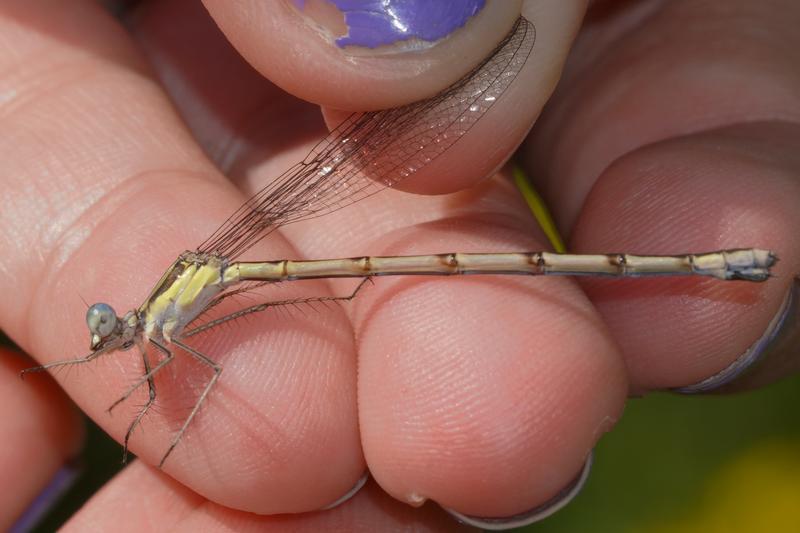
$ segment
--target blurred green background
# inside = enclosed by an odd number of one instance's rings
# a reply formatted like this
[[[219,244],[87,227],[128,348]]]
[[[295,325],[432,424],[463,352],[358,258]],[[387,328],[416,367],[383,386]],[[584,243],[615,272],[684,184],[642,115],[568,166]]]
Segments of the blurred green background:
[[[800,377],[794,377],[765,389],[735,396],[703,396],[683,397],[671,394],[654,394],[643,399],[630,400],[622,420],[597,446],[594,468],[586,487],[571,505],[552,517],[523,531],[552,532],[592,531],[597,532],[800,532]]]

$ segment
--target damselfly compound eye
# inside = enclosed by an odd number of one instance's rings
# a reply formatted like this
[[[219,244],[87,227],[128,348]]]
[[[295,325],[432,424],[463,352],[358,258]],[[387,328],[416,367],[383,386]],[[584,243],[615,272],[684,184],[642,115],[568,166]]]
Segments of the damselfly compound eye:
[[[114,309],[106,303],[96,303],[87,310],[86,321],[89,329],[92,334],[104,338],[111,334],[116,329],[117,319]]]

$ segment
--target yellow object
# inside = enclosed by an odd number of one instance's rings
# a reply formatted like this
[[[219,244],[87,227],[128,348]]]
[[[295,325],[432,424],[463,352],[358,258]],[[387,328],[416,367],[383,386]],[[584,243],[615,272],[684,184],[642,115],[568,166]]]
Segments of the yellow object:
[[[635,528],[636,531],[652,533],[707,533],[796,532],[800,530],[800,441],[787,439],[761,442],[726,464],[710,478],[708,485],[701,491],[696,507],[686,515],[665,523]]]
[[[512,171],[514,181],[534,216],[556,252],[561,253],[566,253],[566,247],[559,233],[555,223],[546,205],[541,197],[536,191],[531,184],[523,170],[518,165],[514,165]]]

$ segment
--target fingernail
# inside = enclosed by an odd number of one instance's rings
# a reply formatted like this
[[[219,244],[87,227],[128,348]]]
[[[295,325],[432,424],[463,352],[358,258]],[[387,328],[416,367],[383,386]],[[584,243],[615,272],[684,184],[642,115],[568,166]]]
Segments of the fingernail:
[[[450,509],[443,508],[452,516],[462,523],[485,530],[499,531],[522,527],[538,522],[550,516],[571,502],[582,490],[589,476],[593,460],[593,451],[588,457],[580,473],[562,490],[547,502],[529,511],[508,517],[477,517],[463,514]]]
[[[781,306],[761,337],[757,340],[738,358],[730,365],[718,373],[695,384],[674,389],[672,391],[682,394],[697,394],[711,392],[723,392],[723,388],[739,388],[745,385],[745,381],[754,383],[768,382],[768,379],[781,377],[783,369],[796,362],[786,360],[795,352],[786,348],[795,345],[800,334],[800,278],[796,276]]]
[[[401,2],[381,0],[293,0],[293,4],[311,21],[329,36],[338,47],[362,47],[372,49],[382,46],[403,43],[414,49],[426,48],[460,28],[484,8],[485,0],[406,0]]]
[[[9,531],[13,533],[32,531],[53,508],[61,499],[64,494],[74,485],[82,470],[77,461],[66,464],[56,472],[51,481],[29,506],[15,523],[11,527]]]
[[[369,472],[366,472],[347,493],[332,503],[320,509],[323,511],[332,509],[348,501],[349,500],[362,489],[369,478]]]

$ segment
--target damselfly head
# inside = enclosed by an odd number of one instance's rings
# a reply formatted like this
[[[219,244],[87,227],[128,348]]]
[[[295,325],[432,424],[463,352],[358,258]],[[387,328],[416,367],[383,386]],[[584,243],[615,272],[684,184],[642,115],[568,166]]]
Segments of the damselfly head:
[[[91,335],[91,350],[120,348],[125,349],[129,347],[130,335],[127,335],[127,329],[125,320],[117,316],[113,308],[109,305],[105,303],[97,303],[89,307],[86,316],[86,322]]]

